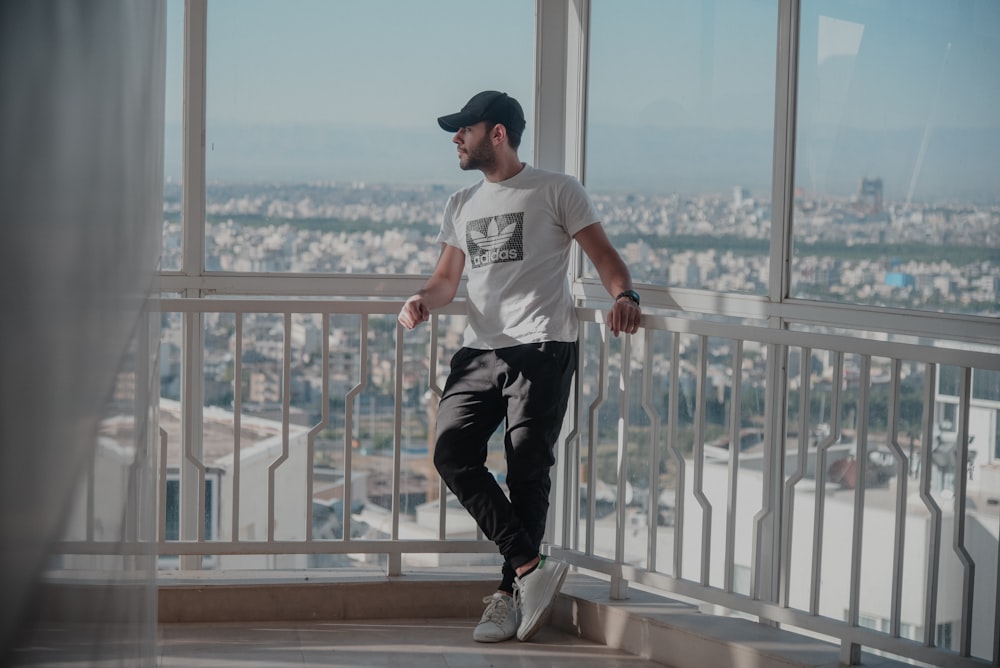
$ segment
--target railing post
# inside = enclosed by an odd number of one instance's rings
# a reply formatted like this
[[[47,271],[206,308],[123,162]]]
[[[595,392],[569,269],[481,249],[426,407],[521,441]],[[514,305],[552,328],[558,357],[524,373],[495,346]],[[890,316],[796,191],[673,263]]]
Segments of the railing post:
[[[840,649],[840,657],[839,661],[841,666],[854,666],[861,665],[861,645],[853,642],[848,638],[844,638],[841,642]]]
[[[203,357],[203,317],[201,313],[192,312],[183,314],[184,331],[182,353],[181,389],[182,422],[181,443],[182,454],[180,471],[179,520],[179,539],[187,541],[201,541],[205,539],[203,521],[204,494],[203,443],[203,384],[202,379]],[[202,562],[200,556],[194,555],[180,556],[180,570],[200,570]]]
[[[386,573],[387,577],[394,577],[402,575],[402,554],[398,552],[394,552],[387,555],[387,562]]]
[[[772,603],[779,603],[781,578],[781,520],[783,509],[784,452],[787,346],[779,344],[769,344],[766,375],[766,404],[762,507],[755,519],[753,556],[756,562],[753,574],[754,580],[751,590],[753,598]]]
[[[625,537],[627,532],[626,499],[626,490],[628,482],[628,447],[629,409],[630,399],[629,392],[630,382],[631,334],[624,334],[622,337],[618,380],[619,384],[619,407],[617,449],[617,476],[616,483],[617,491],[615,503],[616,513],[615,561],[620,564],[625,563]],[[614,600],[628,599],[628,580],[616,574],[611,580],[611,590],[610,597]]]

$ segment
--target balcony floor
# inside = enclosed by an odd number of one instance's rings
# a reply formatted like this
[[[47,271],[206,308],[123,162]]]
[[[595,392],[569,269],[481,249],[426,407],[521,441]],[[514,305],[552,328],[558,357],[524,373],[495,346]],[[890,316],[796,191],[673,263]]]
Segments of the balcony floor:
[[[390,620],[380,619],[369,621],[183,623],[168,623],[159,625],[158,664],[160,668],[220,668],[224,666],[283,668],[310,666],[329,668],[391,667],[424,668],[484,668],[488,667],[553,668],[568,666],[575,668],[655,668],[663,665],[579,638],[551,626],[543,629],[526,644],[516,640],[493,644],[476,643],[471,636],[476,619],[442,619]]]

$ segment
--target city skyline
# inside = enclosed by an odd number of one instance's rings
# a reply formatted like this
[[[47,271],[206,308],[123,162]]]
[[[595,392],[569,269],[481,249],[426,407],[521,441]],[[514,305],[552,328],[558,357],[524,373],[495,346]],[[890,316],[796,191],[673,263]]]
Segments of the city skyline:
[[[881,183],[875,197],[859,189],[852,197],[796,198],[791,296],[840,303],[873,304],[923,310],[994,315],[1000,294],[996,232],[1000,205],[990,207],[907,204],[882,196]],[[430,274],[439,254],[435,239],[448,190],[442,186],[401,187],[346,182],[301,184],[209,184],[206,206],[206,266],[210,271],[388,274]],[[686,197],[607,192],[591,193],[600,218],[639,283],[765,295],[770,268],[770,201],[741,188],[727,193]],[[164,270],[179,268],[181,191],[173,184],[165,194]]]

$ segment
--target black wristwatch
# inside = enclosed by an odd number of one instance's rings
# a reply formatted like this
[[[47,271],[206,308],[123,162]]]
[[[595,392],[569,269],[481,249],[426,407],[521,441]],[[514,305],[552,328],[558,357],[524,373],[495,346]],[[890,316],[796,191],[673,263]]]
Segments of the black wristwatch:
[[[622,292],[615,297],[615,301],[617,301],[623,297],[627,298],[634,302],[637,306],[640,305],[640,297],[638,293],[634,290],[627,290]]]

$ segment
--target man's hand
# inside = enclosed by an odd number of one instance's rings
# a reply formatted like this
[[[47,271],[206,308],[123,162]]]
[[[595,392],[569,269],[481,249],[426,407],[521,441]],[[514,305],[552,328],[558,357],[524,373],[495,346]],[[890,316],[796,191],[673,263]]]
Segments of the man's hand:
[[[614,305],[608,313],[608,323],[612,332],[616,337],[622,332],[633,334],[638,330],[641,316],[641,310],[638,304],[626,297],[622,297],[615,301]]]
[[[439,308],[451,302],[455,297],[464,268],[465,256],[462,250],[442,243],[442,252],[432,275],[418,292],[406,300],[397,318],[400,324],[408,329],[412,329],[422,322],[429,320],[431,309]]]
[[[620,295],[607,315],[607,321],[612,332],[616,337],[622,332],[633,334],[638,330],[641,314],[639,304],[624,296],[621,291],[631,290],[632,284],[628,269],[618,253],[611,245],[600,223],[594,223],[582,229],[574,237],[596,268],[604,286],[611,295]]]
[[[404,304],[397,318],[400,323],[408,329],[412,329],[419,324],[428,320],[430,315],[430,311],[424,303],[422,295],[412,295]]]

